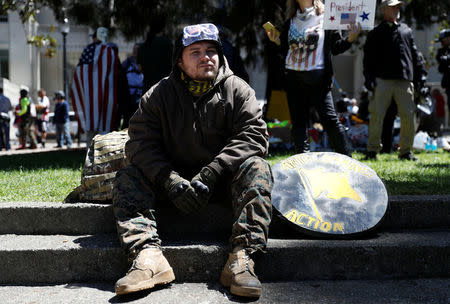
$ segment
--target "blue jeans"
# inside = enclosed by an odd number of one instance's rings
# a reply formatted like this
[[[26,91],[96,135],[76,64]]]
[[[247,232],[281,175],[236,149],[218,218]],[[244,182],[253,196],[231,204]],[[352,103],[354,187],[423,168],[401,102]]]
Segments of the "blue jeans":
[[[10,126],[9,122],[0,122],[0,151],[3,147],[4,148],[7,150],[11,149],[10,144]]]
[[[58,146],[62,148],[63,144],[64,139],[65,139],[66,145],[70,148],[72,144],[72,141],[69,129],[69,122],[65,122],[67,123],[56,123],[56,138]]]

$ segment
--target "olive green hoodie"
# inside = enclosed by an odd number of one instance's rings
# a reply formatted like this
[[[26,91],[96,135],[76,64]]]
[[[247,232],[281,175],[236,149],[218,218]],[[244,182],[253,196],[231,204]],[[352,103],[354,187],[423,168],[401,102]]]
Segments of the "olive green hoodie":
[[[221,52],[219,52],[221,66],[212,88],[200,97],[195,98],[190,94],[180,76],[180,71],[175,59],[171,74],[152,87],[142,98],[138,109],[130,121],[129,132],[130,139],[127,143],[125,149],[128,162],[137,166],[152,183],[160,182],[155,179],[161,171],[175,170],[184,178],[189,179],[200,171],[202,167],[207,166],[219,176],[226,173],[234,173],[245,160],[252,156],[264,157],[268,148],[268,136],[266,124],[262,118],[262,112],[255,97],[254,90],[243,80],[233,74]],[[181,54],[180,50],[173,51]]]

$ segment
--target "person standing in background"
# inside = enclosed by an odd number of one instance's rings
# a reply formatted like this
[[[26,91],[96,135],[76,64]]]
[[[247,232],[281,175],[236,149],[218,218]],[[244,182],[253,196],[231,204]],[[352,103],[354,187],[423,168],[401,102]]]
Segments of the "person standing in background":
[[[35,134],[37,138],[38,132],[41,134],[40,139],[43,148],[45,148],[46,139],[47,133],[47,126],[49,119],[49,115],[50,103],[49,99],[46,95],[45,90],[41,89],[38,92],[38,102],[36,105],[36,122],[37,128],[35,128]]]
[[[113,130],[125,129],[128,125],[127,116],[128,108],[131,101],[129,93],[129,87],[128,82],[125,71],[120,61],[118,45],[115,43],[110,42],[108,44],[114,51],[117,58],[117,69],[115,81],[115,90],[117,97],[117,106],[115,122],[117,122],[113,128]]]
[[[152,20],[148,34],[144,43],[140,45],[137,55],[137,62],[141,69],[144,75],[144,84],[143,93],[147,92],[151,87],[162,79],[170,74],[172,65],[172,61],[173,43],[163,32],[166,27],[166,19],[163,17],[154,17]]]
[[[72,105],[79,124],[79,128],[82,133],[86,133],[87,143],[88,148],[92,139],[97,134],[105,134],[113,131],[116,127],[118,90],[117,88],[119,65],[119,57],[112,45],[106,43],[108,35],[108,30],[103,27],[99,27],[93,36],[93,42],[84,49],[75,72],[72,83],[71,94]],[[86,81],[90,79],[93,81]]]
[[[9,99],[4,95],[3,94],[3,89],[4,88],[0,87],[0,152],[4,147],[5,151],[10,149],[10,118],[9,113],[12,109],[11,103]]]
[[[287,101],[292,123],[291,131],[295,152],[300,153],[309,152],[309,139],[306,131],[310,124],[310,109],[315,107],[320,117],[320,121],[328,135],[331,145],[336,152],[346,155],[351,156],[351,147],[346,137],[345,130],[340,122],[335,109],[331,92],[333,72],[331,57],[349,49],[361,31],[361,26],[353,24],[348,26],[349,34],[344,40],[338,31],[324,30],[323,26],[324,10],[324,3],[320,0],[287,0],[286,19],[281,32],[275,31],[267,31],[268,38],[278,46],[285,59]]]
[[[19,126],[19,132],[21,137],[21,141],[22,145],[17,149],[19,150],[27,148],[26,143],[27,145],[27,138],[31,139],[30,140],[30,145],[28,148],[32,149],[36,149],[37,145],[34,131],[35,123],[34,124],[35,116],[35,108],[31,101],[28,97],[28,90],[24,89],[20,89],[20,111],[16,114],[21,118]]]
[[[72,145],[72,141],[70,133],[69,124],[70,119],[69,114],[69,105],[65,99],[65,95],[63,91],[56,91],[54,97],[56,101],[54,113],[54,119],[53,123],[55,124],[56,128],[56,134],[57,148],[62,148],[65,140],[66,147],[70,149]]]
[[[370,119],[369,126],[369,137],[368,141],[366,159],[376,159],[382,147],[381,142],[381,135],[384,118],[393,98],[397,105],[401,122],[399,150],[399,160],[417,160],[411,150],[413,145],[415,130],[415,117],[416,105],[414,101],[414,82],[425,69],[416,46],[411,29],[405,24],[398,21],[400,17],[400,8],[404,2],[396,0],[384,0],[380,3],[383,16],[383,21],[368,34],[364,48],[363,71],[365,79],[365,85],[367,89],[375,93],[369,104]]]
[[[219,34],[225,56],[231,69],[235,75],[246,81],[248,83],[250,83],[249,75],[246,69],[243,61],[240,55],[240,50],[232,44],[229,39],[228,30],[224,27],[219,27]]]
[[[450,113],[450,29],[445,29],[441,31],[437,40],[442,43],[442,47],[438,50],[436,58],[438,63],[438,68],[439,72],[443,75],[442,77],[441,84],[442,88],[446,91],[447,99],[448,110]]]
[[[445,102],[444,97],[441,93],[439,89],[433,89],[432,92],[432,96],[435,102],[435,106],[436,124],[437,134],[439,137],[443,135],[443,130],[445,122]]]
[[[134,44],[132,56],[129,57],[122,63],[122,67],[127,79],[129,91],[129,96],[130,98],[124,110],[125,112],[123,117],[124,121],[122,127],[127,128],[131,117],[137,109],[139,104],[140,99],[143,94],[144,82],[144,76],[141,70],[141,68],[137,63],[137,54],[139,46],[138,44]]]

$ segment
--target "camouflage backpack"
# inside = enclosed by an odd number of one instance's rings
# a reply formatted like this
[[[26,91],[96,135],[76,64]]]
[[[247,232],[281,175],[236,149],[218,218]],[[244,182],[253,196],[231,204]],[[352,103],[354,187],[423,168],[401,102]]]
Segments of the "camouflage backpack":
[[[112,189],[116,172],[125,166],[125,155],[124,150],[125,144],[129,138],[127,129],[113,132],[102,135],[96,135],[93,139],[88,149],[84,165],[81,176],[81,185],[74,189],[66,198],[63,202],[72,203],[86,201],[95,201],[99,203],[110,203],[112,196]]]

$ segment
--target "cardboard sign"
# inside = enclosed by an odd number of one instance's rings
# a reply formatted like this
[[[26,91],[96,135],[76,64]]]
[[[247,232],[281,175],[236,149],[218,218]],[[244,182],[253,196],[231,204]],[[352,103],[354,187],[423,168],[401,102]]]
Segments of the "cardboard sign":
[[[388,206],[388,197],[386,189],[383,183],[376,173],[369,167],[347,156],[331,152],[311,152],[292,156],[275,164],[272,168],[274,179],[274,187],[272,191],[272,203],[274,207],[289,224],[302,232],[317,235],[349,235],[360,234],[374,229],[384,216]]]
[[[338,29],[347,30],[348,25],[352,23],[360,23],[363,30],[373,30],[376,10],[376,0],[331,0],[325,2],[324,21],[324,29],[329,30]]]

